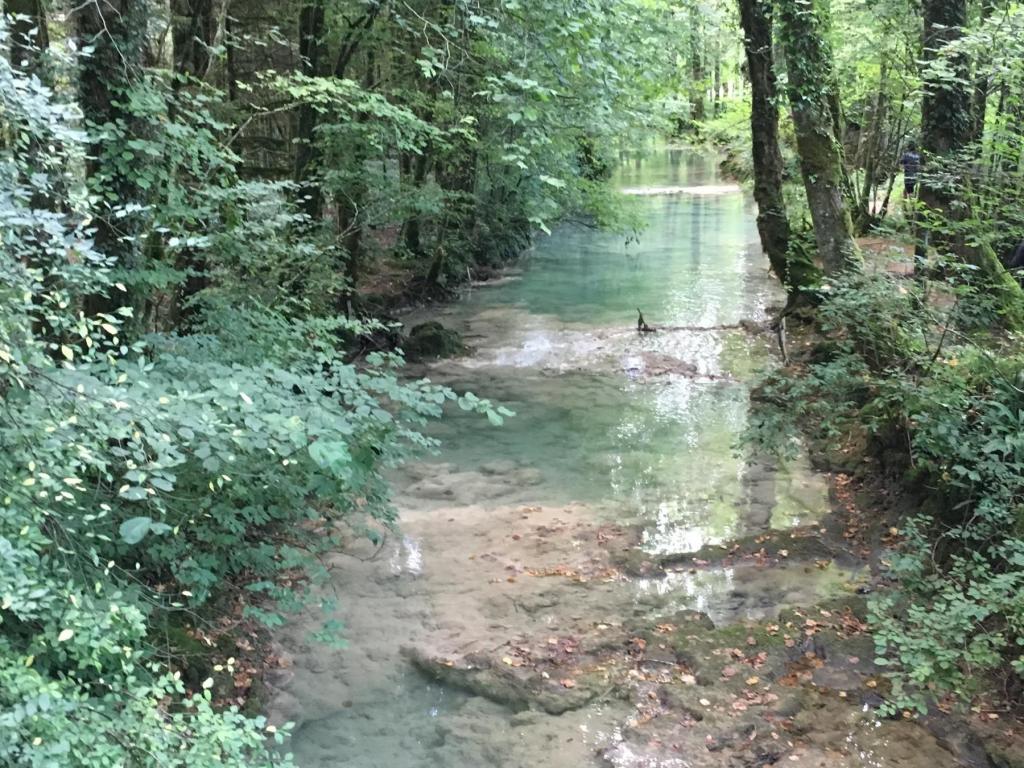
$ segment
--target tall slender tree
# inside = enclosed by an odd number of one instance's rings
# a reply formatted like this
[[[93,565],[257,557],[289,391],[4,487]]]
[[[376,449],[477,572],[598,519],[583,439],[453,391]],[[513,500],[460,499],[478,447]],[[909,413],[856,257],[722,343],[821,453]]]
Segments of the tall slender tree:
[[[303,103],[299,108],[294,165],[294,176],[298,185],[299,203],[301,210],[314,222],[321,220],[323,209],[323,195],[320,184],[313,178],[316,173],[319,156],[316,139],[317,111],[313,104]],[[325,22],[324,0],[306,0],[301,7],[299,21],[299,68],[301,73],[309,77],[318,77],[321,73],[321,62]]]

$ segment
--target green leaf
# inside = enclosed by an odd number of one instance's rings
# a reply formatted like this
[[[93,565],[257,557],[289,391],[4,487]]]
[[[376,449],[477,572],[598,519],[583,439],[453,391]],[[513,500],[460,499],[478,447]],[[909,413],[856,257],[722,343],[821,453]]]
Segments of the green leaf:
[[[149,531],[153,523],[152,518],[145,516],[141,516],[128,519],[121,524],[119,531],[121,537],[123,541],[129,544],[135,544],[141,541]]]

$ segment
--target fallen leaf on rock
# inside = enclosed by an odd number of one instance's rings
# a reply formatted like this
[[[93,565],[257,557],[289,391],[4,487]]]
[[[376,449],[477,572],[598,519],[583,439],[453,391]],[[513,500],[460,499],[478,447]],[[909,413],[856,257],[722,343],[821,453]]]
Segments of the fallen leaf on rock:
[[[750,686],[757,685],[760,681],[759,676],[751,676],[746,679],[745,683]]]

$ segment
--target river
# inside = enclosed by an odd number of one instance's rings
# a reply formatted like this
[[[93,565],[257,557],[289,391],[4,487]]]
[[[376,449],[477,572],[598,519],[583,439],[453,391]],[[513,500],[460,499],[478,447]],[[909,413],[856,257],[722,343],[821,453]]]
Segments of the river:
[[[675,668],[676,680],[694,681],[679,655],[657,660],[651,640],[629,639],[643,622],[669,633],[685,611],[700,611],[719,627],[740,627],[852,592],[860,571],[827,561],[812,563],[760,556],[663,572],[644,568],[661,555],[692,552],[728,541],[795,529],[814,531],[829,509],[827,481],[800,460],[783,469],[736,449],[747,418],[752,372],[772,363],[772,335],[763,331],[767,308],[782,301],[757,242],[753,205],[747,194],[720,178],[715,156],[670,148],[628,159],[614,179],[648,223],[637,240],[568,224],[538,242],[516,275],[469,290],[462,300],[421,314],[462,332],[473,354],[431,365],[424,373],[432,379],[500,402],[517,413],[499,428],[457,410],[430,432],[444,442],[439,455],[406,467],[394,477],[402,527],[381,551],[360,543],[332,558],[333,588],[348,647],[332,649],[308,640],[318,616],[296,621],[277,636],[289,666],[271,679],[273,718],[298,723],[290,745],[301,768],[509,767],[730,765],[727,757],[691,728],[695,719],[674,712],[673,729],[690,728],[668,751],[664,734],[637,730],[648,722],[642,699],[653,675],[637,660],[631,695],[614,685],[557,715],[529,700],[510,703],[474,685],[445,685],[427,678],[409,662],[413,656],[434,658],[455,669],[531,667],[547,647],[549,653],[530,679],[561,693],[624,666],[610,655],[647,649],[645,659]],[[878,737],[864,747],[849,726],[788,755],[799,765],[943,765],[945,753],[915,734],[906,760],[877,757]],[[734,717],[740,710],[707,694],[701,705]],[[637,333],[637,307],[657,332]],[[832,750],[846,757],[809,763]],[[762,692],[752,705],[778,699]]]

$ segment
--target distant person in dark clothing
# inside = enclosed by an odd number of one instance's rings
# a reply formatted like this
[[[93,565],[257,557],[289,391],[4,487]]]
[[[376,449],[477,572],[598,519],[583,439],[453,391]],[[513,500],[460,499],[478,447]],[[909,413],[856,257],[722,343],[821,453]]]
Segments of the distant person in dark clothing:
[[[904,185],[905,197],[912,197],[916,191],[921,163],[921,158],[914,143],[908,143],[905,151],[900,158],[900,165],[902,166],[904,177]]]
[[[1024,268],[1024,240],[1022,240],[1016,247],[1007,265],[1007,269],[1012,270],[1018,270]]]

